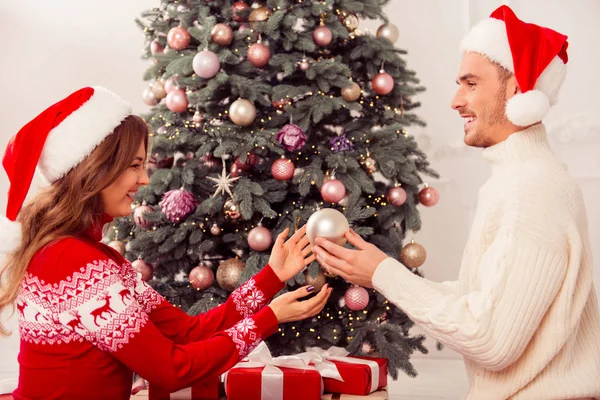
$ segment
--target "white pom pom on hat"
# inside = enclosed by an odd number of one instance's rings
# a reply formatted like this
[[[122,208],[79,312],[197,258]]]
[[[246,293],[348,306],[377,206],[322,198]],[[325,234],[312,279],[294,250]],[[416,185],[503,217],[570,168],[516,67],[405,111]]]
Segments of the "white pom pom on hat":
[[[515,125],[526,126],[539,122],[546,116],[551,106],[555,104],[562,84],[566,76],[566,65],[568,61],[567,46],[568,48],[567,36],[548,28],[521,21],[508,6],[504,5],[497,9],[486,19],[475,25],[461,43],[461,51],[480,53],[515,74],[521,93],[516,94],[506,103],[506,117]]]
[[[49,107],[20,129],[18,133],[12,137],[6,148],[2,163],[10,182],[8,194],[6,216],[0,219],[0,253],[8,253],[16,251],[21,244],[22,228],[17,218],[31,185],[35,170],[39,170],[46,181],[52,183],[64,176],[96,148],[132,111],[131,106],[120,97],[108,90],[101,87],[86,87],[76,91]]]

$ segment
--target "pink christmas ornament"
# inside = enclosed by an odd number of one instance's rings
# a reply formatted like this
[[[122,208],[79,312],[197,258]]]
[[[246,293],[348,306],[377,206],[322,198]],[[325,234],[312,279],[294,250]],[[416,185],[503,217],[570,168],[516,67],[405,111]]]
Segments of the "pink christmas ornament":
[[[356,311],[360,311],[364,309],[368,305],[369,301],[369,296],[367,291],[365,288],[358,286],[354,286],[347,289],[344,296],[345,302],[347,307],[351,310]]]
[[[214,52],[207,50],[203,50],[195,55],[193,59],[193,64],[192,66],[195,73],[200,77],[205,79],[209,79],[215,76],[219,71],[221,66],[220,61],[218,57]]]
[[[160,203],[159,204],[162,210],[162,211],[171,222],[176,222],[185,217],[196,209],[198,202],[193,194],[183,189],[178,189],[169,191],[164,194]]]
[[[185,91],[181,89],[177,89],[172,91],[167,94],[166,101],[167,108],[173,112],[182,112],[186,111],[188,104],[188,99]]]
[[[278,180],[284,181],[292,179],[294,174],[295,167],[292,161],[284,157],[275,160],[272,165],[271,171],[274,178]]]
[[[389,189],[388,188],[387,196],[388,202],[394,206],[397,207],[401,206],[406,202],[407,198],[407,194],[405,190],[401,187],[393,187]]]
[[[272,241],[272,235],[270,231],[266,228],[259,225],[251,230],[248,235],[248,243],[251,248],[256,251],[264,251],[271,247]]]
[[[154,40],[151,42],[150,49],[152,54],[154,55],[158,54],[163,53],[164,49],[164,45],[163,47],[158,40]]]
[[[147,213],[155,211],[151,208],[151,207],[145,204],[143,204],[143,205],[135,209],[134,214],[134,221],[136,225],[142,228],[147,228],[151,226],[151,224],[149,221],[145,219],[144,215]]]
[[[200,264],[192,269],[189,274],[189,280],[191,284],[194,288],[198,290],[202,290],[206,289],[212,285],[214,281],[214,272],[208,267],[203,264]]]
[[[393,90],[394,86],[394,81],[391,75],[385,72],[379,72],[372,80],[372,85],[374,92],[380,95],[387,95]]]
[[[331,42],[333,37],[331,31],[328,27],[324,26],[320,26],[314,30],[312,35],[314,43],[319,46],[324,47],[328,46]]]
[[[333,203],[337,203],[341,201],[344,197],[346,195],[346,191],[345,187],[341,181],[337,179],[331,179],[324,182],[321,188],[321,193],[322,197],[325,202]]]
[[[182,50],[186,48],[190,42],[191,37],[189,33],[185,28],[181,26],[177,26],[168,31],[167,38],[167,42],[170,47],[176,50]]]
[[[153,270],[152,266],[141,259],[136,259],[132,264],[133,269],[137,272],[141,274],[142,278],[142,280],[146,281],[146,282],[152,279],[153,274]]]
[[[167,79],[164,85],[164,89],[167,94],[174,90],[178,89],[177,78],[175,77],[169,77],[171,78]]]

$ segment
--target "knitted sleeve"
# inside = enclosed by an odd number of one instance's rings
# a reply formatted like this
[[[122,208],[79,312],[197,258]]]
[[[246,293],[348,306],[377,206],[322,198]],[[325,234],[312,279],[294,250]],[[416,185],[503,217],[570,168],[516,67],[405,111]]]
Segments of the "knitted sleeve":
[[[135,284],[136,299],[142,308],[148,311],[150,319],[162,334],[179,344],[183,344],[206,339],[216,332],[229,328],[242,319],[253,315],[264,307],[284,285],[279,279],[270,266],[266,265],[259,273],[232,292],[225,303],[203,314],[192,317],[163,299],[150,287],[138,277],[136,277]]]
[[[496,371],[504,369],[518,359],[535,333],[542,319],[557,295],[569,266],[568,247],[566,239],[562,240],[557,232],[550,234],[532,224],[524,229],[514,218],[509,218],[500,228],[485,252],[478,265],[468,266],[472,270],[477,271],[479,284],[467,292],[453,291],[438,283],[430,282],[410,272],[402,264],[391,258],[382,261],[374,274],[373,283],[375,288],[400,308],[429,335],[487,369]],[[531,215],[532,220],[536,222],[536,215]]]
[[[92,245],[79,242],[57,260],[57,265],[79,265],[73,274],[66,279],[50,293],[53,317],[65,327],[104,351],[111,353],[114,357],[147,380],[162,388],[171,392],[190,386],[194,382],[223,373],[245,356],[264,338],[277,330],[277,321],[270,307],[264,307],[255,314],[246,317],[228,329],[218,330],[219,323],[207,322],[212,330],[203,340],[183,345],[177,344],[162,334],[149,316],[151,309],[165,302],[156,292],[130,285],[122,268],[131,268],[127,264],[120,265]]]

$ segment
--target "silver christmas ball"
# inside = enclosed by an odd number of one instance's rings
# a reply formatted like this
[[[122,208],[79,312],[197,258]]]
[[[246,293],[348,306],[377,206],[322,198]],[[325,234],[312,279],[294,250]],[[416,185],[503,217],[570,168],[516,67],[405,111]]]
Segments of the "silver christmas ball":
[[[318,211],[311,215],[307,223],[307,227],[306,234],[311,244],[314,244],[314,240],[318,237],[322,237],[342,246],[346,243],[345,233],[349,231],[349,224],[345,216],[340,212],[331,208],[326,208]]]

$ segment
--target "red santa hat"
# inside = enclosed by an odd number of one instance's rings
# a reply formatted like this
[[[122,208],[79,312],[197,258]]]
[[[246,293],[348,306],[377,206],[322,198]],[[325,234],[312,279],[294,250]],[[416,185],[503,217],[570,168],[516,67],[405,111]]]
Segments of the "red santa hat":
[[[21,225],[16,220],[29,190],[36,167],[48,183],[53,183],[65,175],[88,156],[132,111],[130,105],[115,94],[101,87],[85,87],[71,94],[62,100],[49,107],[28,123],[11,139],[6,148],[2,163],[10,182],[8,194],[6,216],[0,220],[0,253],[8,253],[16,250],[20,244],[22,236]]]
[[[497,9],[486,19],[475,25],[461,43],[461,51],[466,52],[475,52],[483,55],[515,74],[521,92],[509,99],[506,105],[506,115],[514,125],[525,126],[541,121],[556,102],[560,88],[566,76],[567,50],[568,45],[567,36],[548,28],[521,21],[508,6],[504,5]]]

